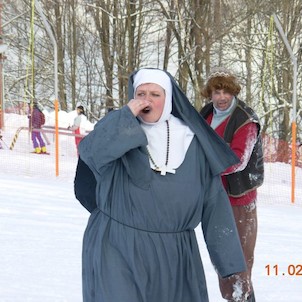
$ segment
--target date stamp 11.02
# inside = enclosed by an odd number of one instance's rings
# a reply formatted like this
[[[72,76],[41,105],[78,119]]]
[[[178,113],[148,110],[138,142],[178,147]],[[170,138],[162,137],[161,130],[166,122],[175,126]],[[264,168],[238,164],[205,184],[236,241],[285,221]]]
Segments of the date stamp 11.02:
[[[268,276],[298,276],[302,277],[302,264],[290,264],[281,269],[278,264],[270,265],[272,264],[267,264],[265,267],[267,277]]]

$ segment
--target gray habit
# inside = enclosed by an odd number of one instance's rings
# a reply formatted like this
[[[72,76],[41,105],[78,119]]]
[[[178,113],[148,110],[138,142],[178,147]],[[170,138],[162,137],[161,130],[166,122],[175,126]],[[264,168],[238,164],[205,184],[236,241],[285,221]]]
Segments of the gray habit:
[[[90,134],[82,140],[79,147],[80,157],[94,174],[96,185],[95,194],[96,207],[92,212],[84,235],[83,246],[83,302],[208,302],[208,297],[204,272],[194,229],[201,223],[204,236],[211,259],[218,273],[223,277],[246,270],[246,266],[228,198],[221,183],[220,175],[214,172],[215,164],[211,166],[204,145],[209,143],[206,138],[202,146],[197,134],[192,141],[184,161],[174,174],[161,175],[151,170],[146,149],[147,139],[137,119],[133,115],[128,106],[110,113],[101,120]]]

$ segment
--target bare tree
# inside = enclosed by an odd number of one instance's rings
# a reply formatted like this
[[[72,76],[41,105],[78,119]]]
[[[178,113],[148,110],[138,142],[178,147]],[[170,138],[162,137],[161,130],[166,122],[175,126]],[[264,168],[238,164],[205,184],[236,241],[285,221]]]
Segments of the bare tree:
[[[287,141],[291,140],[292,88],[292,67],[288,53],[276,30],[270,36],[271,14],[277,13],[299,63],[301,59],[302,24],[301,13],[302,0],[285,1],[243,0],[154,0],[88,0],[84,1],[70,0],[43,0],[44,12],[55,35],[58,44],[59,94],[61,109],[66,110],[73,109],[78,101],[86,107],[90,119],[94,121],[102,117],[106,111],[123,106],[127,101],[127,78],[132,71],[145,66],[167,69],[174,75],[194,106],[198,109],[204,104],[200,92],[212,66],[222,65],[234,69],[242,84],[241,97],[258,112],[263,124],[263,130],[273,136]],[[50,100],[54,93],[53,80],[53,49],[39,17],[35,14],[34,23],[34,59],[29,55],[31,1],[27,0],[7,1],[4,5],[4,38],[10,46],[10,52],[15,55],[5,61],[6,75],[5,94],[22,99],[26,93],[29,79],[34,78],[34,87],[31,93],[37,96],[45,105],[52,106]],[[301,100],[301,89],[298,89],[298,122],[302,119]],[[299,65],[298,87],[301,87],[301,63]],[[34,64],[34,69],[29,68]]]

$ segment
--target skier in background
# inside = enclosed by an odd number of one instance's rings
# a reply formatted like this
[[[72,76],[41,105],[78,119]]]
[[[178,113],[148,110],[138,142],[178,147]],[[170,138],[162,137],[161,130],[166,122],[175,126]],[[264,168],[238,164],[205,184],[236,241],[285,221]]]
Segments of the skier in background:
[[[41,131],[38,130],[44,125],[45,121],[45,117],[43,113],[39,108],[37,102],[34,102],[33,105],[32,110],[30,105],[30,110],[28,115],[29,121],[29,128],[31,131],[31,136],[33,144],[34,149],[34,153],[41,154],[46,154],[47,152],[45,143],[41,135]]]
[[[73,125],[68,127],[69,130],[74,131],[75,135],[76,134],[75,138],[75,142],[77,150],[77,154],[78,152],[78,146],[83,137],[77,136],[78,135],[84,135],[86,130],[85,128],[87,120],[87,118],[86,118],[83,106],[79,105],[81,106],[77,106],[77,116],[74,120]]]

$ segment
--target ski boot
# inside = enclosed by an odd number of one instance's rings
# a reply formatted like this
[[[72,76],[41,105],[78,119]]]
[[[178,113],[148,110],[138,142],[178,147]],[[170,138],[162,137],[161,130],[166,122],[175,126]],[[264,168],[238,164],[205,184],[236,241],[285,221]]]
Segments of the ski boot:
[[[34,153],[40,154],[41,152],[41,148],[40,147],[36,147]]]

